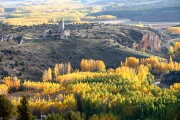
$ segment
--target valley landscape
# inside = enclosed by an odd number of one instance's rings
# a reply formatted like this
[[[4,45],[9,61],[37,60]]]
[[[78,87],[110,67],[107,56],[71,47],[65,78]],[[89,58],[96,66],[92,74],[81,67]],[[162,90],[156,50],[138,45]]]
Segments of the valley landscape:
[[[127,1],[123,0],[56,0],[1,0],[0,3],[0,119],[7,120],[11,119],[30,120],[38,119],[47,120],[132,120],[138,119],[143,120],[176,120],[180,119],[180,19],[180,2],[177,0],[131,0]]]

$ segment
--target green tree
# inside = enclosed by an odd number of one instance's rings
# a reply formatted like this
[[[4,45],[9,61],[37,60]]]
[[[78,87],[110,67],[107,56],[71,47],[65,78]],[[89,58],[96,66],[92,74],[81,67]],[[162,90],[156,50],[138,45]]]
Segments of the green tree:
[[[11,102],[10,103],[10,99],[9,101],[8,98],[4,95],[0,95],[0,117],[4,118],[3,119],[3,120],[7,120],[12,117],[13,113],[13,106]]]
[[[66,120],[64,115],[61,113],[59,114],[53,114],[47,115],[49,116],[45,119],[48,120]]]
[[[168,54],[170,54],[170,55],[174,53],[174,49],[171,45],[170,47],[169,45]]]
[[[17,109],[18,107],[17,113],[18,111],[18,119],[21,120],[33,120],[34,118],[31,111],[29,107],[28,101],[28,97],[26,96],[22,96],[21,103],[22,104],[18,105]]]
[[[75,112],[71,111],[65,114],[61,113],[57,114],[52,114],[48,115],[48,117],[44,120],[84,120],[85,116],[86,115],[79,113],[81,112]]]

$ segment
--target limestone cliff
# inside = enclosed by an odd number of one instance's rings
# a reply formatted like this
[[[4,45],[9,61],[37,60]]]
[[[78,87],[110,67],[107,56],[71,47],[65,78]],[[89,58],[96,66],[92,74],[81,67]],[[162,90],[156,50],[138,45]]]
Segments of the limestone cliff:
[[[147,33],[143,34],[142,39],[139,45],[137,45],[141,48],[149,49],[152,50],[156,50],[160,51],[161,49],[161,41],[157,35],[157,34],[150,32],[151,33]]]
[[[136,31],[136,32],[129,34],[129,36],[133,41],[133,42],[130,47],[136,50],[139,50],[143,48],[146,50],[147,49],[152,51],[156,50],[154,51],[161,51],[161,40],[160,40],[158,35],[155,33],[151,31]],[[129,43],[130,45],[130,42]]]
[[[141,50],[143,47],[146,51],[147,49],[153,52],[154,51],[161,51],[161,39],[160,41],[158,33],[155,33],[157,32],[147,28],[139,28],[133,27],[129,28],[127,27],[123,27],[125,28],[121,28],[121,29],[117,36],[118,38],[117,42],[123,45],[124,46],[132,48],[136,50]]]

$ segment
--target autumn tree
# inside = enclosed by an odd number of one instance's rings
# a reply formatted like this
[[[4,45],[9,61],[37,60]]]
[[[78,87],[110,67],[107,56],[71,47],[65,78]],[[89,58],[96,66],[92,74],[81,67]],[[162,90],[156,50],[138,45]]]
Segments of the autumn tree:
[[[43,73],[42,79],[44,83],[45,82],[48,81],[48,71],[46,69]]]
[[[48,70],[45,70],[43,73],[43,74],[42,78],[43,82],[51,81],[52,79],[52,72],[51,68],[48,68]]]
[[[54,68],[54,77],[56,78],[59,74],[59,65],[57,63]]]
[[[126,66],[130,67],[135,68],[139,66],[139,59],[138,59],[134,57],[129,57],[127,58],[126,58],[125,62],[125,66]]]
[[[61,64],[56,64],[54,68],[54,74],[55,78],[60,75],[68,74],[71,73],[72,69],[72,67],[70,63],[59,63]]]
[[[170,47],[169,45],[168,54],[170,54],[170,55],[174,53],[174,49],[171,45]]]
[[[48,80],[51,81],[52,79],[52,71],[50,67],[48,70]]]
[[[171,57],[170,55],[169,62],[172,63],[173,63],[172,55]]]
[[[167,29],[171,34],[180,34],[180,27],[171,27]]]
[[[9,76],[8,77],[4,77],[3,79],[3,83],[8,87],[11,88],[15,88],[16,90],[19,89],[20,85],[20,79],[16,78],[18,77],[13,77]]]
[[[87,60],[88,59],[82,59],[80,65],[82,71],[106,71],[106,67],[103,61],[101,60],[95,60],[91,59]]]
[[[147,66],[141,65],[137,68],[137,74],[140,81],[143,82],[146,80],[147,76],[149,73],[149,68]]]
[[[170,86],[170,90],[180,90],[180,83],[174,83],[174,84]]]
[[[97,69],[96,67],[97,71],[102,71],[100,72],[106,71],[106,67],[103,61],[99,60],[97,61],[95,62],[97,63],[95,63],[97,67]]]
[[[176,42],[174,43],[174,47],[175,55],[178,57],[180,57],[180,42]]]
[[[8,87],[4,84],[0,84],[0,95],[4,95],[8,94]]]

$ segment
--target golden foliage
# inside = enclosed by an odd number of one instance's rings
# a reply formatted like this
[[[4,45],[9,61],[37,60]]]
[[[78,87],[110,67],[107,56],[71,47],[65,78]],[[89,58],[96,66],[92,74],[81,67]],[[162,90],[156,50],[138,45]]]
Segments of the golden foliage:
[[[171,46],[169,46],[168,52],[169,54],[173,54],[174,52],[174,48]]]
[[[180,34],[180,27],[171,27],[167,29],[171,34]]]
[[[174,46],[173,51],[174,49],[174,54],[178,57],[180,57],[180,42],[174,42]]]
[[[147,66],[141,65],[137,68],[138,81],[139,80],[142,82],[144,82],[146,78],[149,73],[149,68]]]
[[[174,48],[175,52],[179,51],[177,50],[180,49],[180,42],[175,42],[174,44]]]
[[[115,72],[115,73],[119,75],[124,79],[132,80],[137,81],[138,80],[138,76],[136,74],[134,69],[127,67],[120,67],[116,69]]]
[[[170,86],[170,90],[180,90],[180,83],[174,83],[174,84]]]
[[[29,26],[32,25],[36,25],[41,24],[48,23],[48,19],[47,18],[43,18],[39,17],[40,18],[12,18],[6,19],[6,23],[10,25],[18,25],[16,26],[22,25],[20,26],[25,25]]]
[[[40,98],[40,95],[34,96],[35,97],[30,97],[29,101],[29,105],[32,110],[32,111],[37,110],[38,110],[44,113],[49,114],[47,113],[51,112],[52,108],[59,111],[59,112],[66,111],[71,111],[71,110],[73,111],[77,109],[77,102],[73,94],[64,95],[60,94],[58,94],[55,99],[49,98],[48,99]],[[21,97],[12,97],[10,98],[14,106],[16,106],[20,104],[20,101]]]
[[[158,57],[149,57],[151,58],[142,59],[140,62],[140,64],[142,64],[148,67],[149,67],[150,70],[153,66],[153,69],[156,69],[162,71],[168,70],[173,71],[179,71],[180,69],[180,63],[176,62],[168,62],[170,63],[166,62],[168,61],[158,60]]]
[[[97,60],[89,59],[91,60],[83,59],[82,60],[80,64],[82,72],[83,71],[106,71],[106,67],[103,61],[101,60]]]
[[[69,81],[80,80],[78,81],[83,80],[88,78],[92,79],[95,78],[99,78],[105,76],[106,74],[107,73],[102,73],[88,72],[79,72],[75,73],[72,73],[64,75],[61,75],[57,76],[56,82],[67,82]]]
[[[33,111],[37,111],[41,113],[48,114],[54,110],[58,112],[76,111],[79,104],[77,106],[77,100],[82,105],[82,109],[86,114],[93,113],[95,110],[102,111],[102,113],[107,113],[110,111],[114,111],[121,115],[126,114],[127,116],[132,115],[134,111],[140,110],[140,106],[136,107],[136,105],[142,104],[143,111],[145,107],[150,107],[150,110],[156,109],[160,107],[155,105],[158,101],[171,105],[171,103],[177,103],[179,102],[177,93],[180,88],[180,84],[176,83],[169,88],[171,89],[162,89],[156,86],[149,81],[153,80],[153,77],[149,77],[150,73],[150,68],[157,69],[162,71],[167,70],[180,70],[180,64],[172,61],[169,63],[166,61],[161,60],[156,57],[152,57],[140,60],[136,58],[131,57],[126,59],[126,63],[121,63],[122,66],[118,68],[114,71],[114,69],[110,69],[105,72],[79,72],[69,73],[67,72],[60,75],[59,70],[59,65],[64,69],[64,64],[57,64],[55,65],[54,72],[56,76],[56,82],[65,82],[66,84],[55,83],[51,82],[36,82],[26,81],[21,85],[33,93],[38,92],[35,94],[30,96],[29,104],[32,110]],[[96,61],[90,60],[84,60],[82,66],[87,70],[98,69],[95,66]],[[93,115],[90,119],[105,120],[116,120],[116,117],[109,115]],[[20,97],[10,97],[12,102],[16,107],[20,101]],[[52,71],[50,70],[46,70],[48,75],[48,71]],[[0,92],[2,87],[0,86]],[[160,104],[164,106],[166,104]]]
[[[62,75],[71,73],[72,69],[71,64],[69,63],[59,63],[61,64],[56,64],[54,68],[54,72],[55,78],[59,75]]]
[[[8,87],[4,84],[0,84],[0,95],[4,94],[8,94]]]
[[[96,17],[94,16],[86,16],[82,18],[82,20],[87,21],[91,21],[96,19]]]
[[[102,16],[97,16],[97,20],[113,20],[117,18],[116,16],[108,15],[100,15]]]
[[[125,62],[125,66],[132,67],[133,68],[137,68],[135,67],[139,66],[139,59],[138,59],[134,57],[130,57],[126,58]]]
[[[20,80],[15,77],[13,77],[7,76],[9,77],[4,77],[3,79],[3,83],[9,88],[15,87],[13,88],[19,89],[20,85]]]
[[[48,70],[45,70],[43,73],[43,74],[42,78],[43,82],[51,81],[52,79],[52,72],[51,68],[48,68]]]
[[[27,82],[26,79],[22,85],[24,85],[22,86],[28,89],[29,90],[38,90],[42,91],[43,94],[50,94],[57,93],[65,89],[61,84],[57,83],[43,82],[32,82],[28,80]]]

